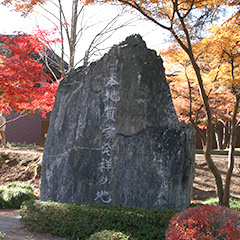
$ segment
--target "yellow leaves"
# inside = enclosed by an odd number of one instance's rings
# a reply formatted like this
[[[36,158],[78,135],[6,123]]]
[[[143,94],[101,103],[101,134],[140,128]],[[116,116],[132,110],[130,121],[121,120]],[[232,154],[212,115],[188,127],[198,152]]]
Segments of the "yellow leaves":
[[[213,79],[214,75],[216,76],[218,83],[224,85],[231,90],[233,87],[239,91],[238,86],[240,86],[239,74],[240,68],[239,64],[240,62],[240,26],[235,19],[230,19],[223,24],[214,26],[211,29],[208,36],[198,45],[204,50],[205,54],[203,54],[206,58],[210,59],[209,64],[210,71],[207,77]]]
[[[189,58],[185,51],[184,51],[180,48],[178,44],[172,44],[172,45],[167,48],[169,49],[163,50],[159,50],[158,52],[161,56],[166,57],[165,62],[165,63],[168,62],[176,64],[177,63],[184,66],[188,64],[189,62]]]
[[[32,12],[34,7],[38,4],[43,4],[48,0],[5,0],[1,3],[4,5],[11,6],[9,5],[13,6],[16,11],[22,12],[22,13],[25,17],[28,13]]]
[[[205,90],[208,96],[208,100],[210,105],[213,119],[222,119],[229,115],[226,111],[228,108],[228,113],[232,113],[234,98],[234,91],[238,91],[240,94],[240,26],[233,20],[225,23],[225,24],[213,27],[206,38],[192,46],[193,52],[197,63],[200,68]],[[187,120],[191,105],[192,118],[198,119],[198,126],[203,126],[206,119],[206,115],[202,108],[202,103],[198,89],[197,80],[188,56],[177,44],[172,44],[167,50],[158,52],[164,57],[164,63],[168,76],[168,80],[173,98],[173,102],[180,120]],[[192,104],[190,105],[190,91],[191,89]],[[190,85],[190,90],[189,88],[188,81]]]
[[[240,47],[240,41],[239,43],[240,37],[240,25],[236,23],[234,18],[233,20],[225,22],[223,25],[217,25],[211,28],[208,38],[207,36],[205,39],[201,42],[207,46],[208,45],[209,45],[208,50],[220,54],[224,50],[230,53],[235,53],[237,52],[239,47]],[[215,47],[218,46],[217,48]]]

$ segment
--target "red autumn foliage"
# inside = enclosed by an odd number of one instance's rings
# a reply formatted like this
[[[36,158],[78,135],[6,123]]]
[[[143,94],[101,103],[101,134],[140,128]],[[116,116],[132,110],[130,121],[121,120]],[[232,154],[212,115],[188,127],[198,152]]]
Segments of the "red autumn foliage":
[[[51,35],[49,31],[43,31],[38,29],[37,31],[30,35],[25,33],[19,33],[16,35],[8,36],[4,35],[0,35],[0,42],[3,43],[0,54],[0,108],[7,112],[13,108],[16,111],[21,111],[25,110],[30,111],[40,110],[43,116],[52,109],[59,81],[52,82],[50,75],[46,73],[46,70],[44,66],[39,60],[39,53],[44,54],[48,46],[52,43],[60,40],[47,37]]]
[[[205,205],[203,206],[198,206],[194,208],[190,208],[181,212],[176,214],[170,221],[170,222],[166,236],[166,240],[188,240],[192,239],[199,240],[238,240],[240,235],[240,214],[237,210],[232,210],[223,206]]]

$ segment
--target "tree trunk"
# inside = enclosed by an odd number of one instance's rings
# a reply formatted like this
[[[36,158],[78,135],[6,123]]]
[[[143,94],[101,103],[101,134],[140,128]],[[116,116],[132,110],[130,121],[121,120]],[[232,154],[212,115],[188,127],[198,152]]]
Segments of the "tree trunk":
[[[218,150],[222,150],[223,146],[222,141],[223,138],[221,134],[219,125],[219,121],[217,121],[214,126],[215,140],[216,138],[217,148]]]
[[[78,15],[78,0],[73,0],[72,5],[72,11],[71,28],[71,33],[69,45],[70,53],[69,70],[70,72],[73,68],[74,70],[74,64],[76,48],[77,29]]]
[[[183,49],[185,50],[189,57],[195,73],[197,78],[199,89],[200,94],[204,107],[206,113],[207,121],[206,137],[205,146],[203,146],[203,150],[205,158],[206,161],[209,168],[213,175],[214,175],[217,188],[217,195],[219,200],[219,204],[222,205],[223,201],[223,195],[224,191],[223,186],[221,175],[219,170],[216,166],[212,159],[211,155],[212,145],[212,129],[213,131],[212,118],[211,109],[209,104],[208,97],[205,90],[202,77],[201,74],[200,69],[194,57],[194,56],[190,39],[187,29],[183,20],[180,16],[179,16],[184,33],[185,32],[187,39],[188,44],[188,48]],[[183,43],[182,42],[180,43],[178,38],[176,38],[176,39],[182,47]]]
[[[229,132],[230,127],[230,123],[228,121],[224,123],[223,128],[223,137],[222,141],[223,145],[223,150],[227,148],[228,146],[229,148],[229,142],[230,130]]]
[[[236,143],[237,135],[237,124],[236,126],[237,118],[236,120],[239,107],[239,96],[237,95],[235,95],[235,100],[234,113],[232,118],[231,127],[230,142],[228,156],[228,170],[226,176],[225,183],[225,187],[224,192],[223,201],[222,205],[230,207],[229,206],[230,190],[230,186],[232,174],[234,166],[234,155]]]
[[[60,65],[60,67],[61,77],[63,78],[65,77],[65,73],[64,58],[65,51],[64,49],[63,34],[63,11],[62,7],[61,0],[58,0],[59,6],[59,12],[60,28],[60,33],[62,41],[61,44],[61,61],[59,65]]]
[[[204,88],[199,67],[197,65],[193,56],[190,56],[192,64],[196,74],[198,80],[200,92],[206,113],[207,119],[207,123],[206,136],[205,145],[203,146],[203,150],[206,162],[207,162],[208,167],[212,173],[214,175],[217,188],[217,195],[219,200],[219,204],[222,205],[223,203],[223,196],[224,192],[222,180],[220,172],[213,161],[211,156],[212,144],[212,124],[211,111],[207,96]]]

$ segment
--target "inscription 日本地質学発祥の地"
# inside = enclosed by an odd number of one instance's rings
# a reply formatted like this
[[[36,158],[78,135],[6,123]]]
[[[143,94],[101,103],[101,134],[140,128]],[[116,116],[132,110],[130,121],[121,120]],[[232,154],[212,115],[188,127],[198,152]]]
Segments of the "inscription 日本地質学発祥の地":
[[[51,116],[47,138],[44,151],[41,182],[41,200],[50,200],[62,202],[70,202],[83,203],[96,202],[104,204],[120,204],[133,207],[174,208],[182,209],[189,206],[194,175],[194,159],[195,135],[191,126],[179,122],[173,105],[169,88],[165,76],[162,59],[154,51],[147,48],[145,43],[139,35],[132,35],[120,44],[114,46],[99,60],[91,64],[87,67],[83,67],[71,72],[60,84]]]
[[[108,72],[109,76],[104,79],[104,95],[105,97],[103,101],[104,103],[104,123],[102,131],[102,142],[103,144],[101,152],[101,160],[99,165],[100,177],[98,182],[101,188],[97,191],[95,201],[99,199],[104,203],[111,203],[111,197],[108,191],[105,186],[108,182],[109,177],[108,174],[111,171],[112,167],[113,156],[112,151],[112,139],[114,135],[115,131],[115,126],[114,126],[116,110],[117,110],[117,104],[120,100],[119,85],[121,84],[117,80],[117,66],[118,60],[114,58],[108,62],[107,67]]]

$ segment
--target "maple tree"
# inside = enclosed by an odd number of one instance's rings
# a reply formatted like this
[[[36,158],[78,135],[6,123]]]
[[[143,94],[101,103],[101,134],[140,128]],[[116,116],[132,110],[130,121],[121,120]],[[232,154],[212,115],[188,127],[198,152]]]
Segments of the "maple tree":
[[[173,102],[180,121],[190,122],[198,126],[199,129],[198,133],[201,140],[202,138],[202,132],[200,129],[206,128],[206,116],[203,107],[194,73],[191,65],[184,51],[172,44],[168,49],[159,51],[160,55],[164,57],[164,65],[167,73],[166,75],[171,89]],[[230,129],[229,124],[232,118],[234,102],[234,95],[228,88],[219,81],[219,78],[222,73],[219,70],[220,64],[222,64],[222,58],[220,54],[217,65],[216,62],[216,54],[209,54],[210,50],[206,48],[206,44],[201,41],[193,45],[194,52],[198,52],[198,56],[197,60],[201,70],[204,82],[204,85],[207,92],[212,114],[212,121],[214,125],[214,130],[218,149],[225,149],[229,142]],[[214,60],[218,70],[212,66],[213,62]],[[218,47],[216,42],[212,45]],[[208,48],[211,48],[208,43]]]
[[[42,31],[38,29],[33,34],[19,33],[16,35],[0,35],[1,48],[0,55],[1,62],[0,69],[0,108],[4,110],[4,112],[8,112],[14,108],[15,111],[22,112],[33,112],[38,109],[44,117],[52,109],[59,81],[52,81],[50,74],[47,73],[48,69],[39,61],[39,54],[45,54],[48,45],[56,41],[60,41],[59,39],[49,38],[49,31]]]
[[[213,27],[210,32],[210,36],[204,39],[203,42],[206,46],[207,53],[215,56],[211,62],[211,68],[214,73],[217,77],[218,83],[224,85],[231,93],[234,97],[234,104],[232,104],[231,119],[230,142],[229,146],[228,163],[228,169],[225,182],[225,189],[223,197],[223,202],[228,202],[230,195],[230,184],[232,173],[234,166],[234,153],[236,144],[238,123],[239,116],[238,115],[239,111],[240,93],[240,76],[239,72],[240,68],[240,26],[238,22],[238,16],[230,19],[223,24],[222,25]]]
[[[231,18],[221,25],[215,26],[210,30],[210,34],[201,41],[193,45],[193,49],[195,54],[198,65],[200,67],[205,89],[208,94],[208,100],[212,116],[212,123],[217,125],[219,121],[226,123],[231,123],[229,134],[230,138],[229,143],[229,166],[225,181],[225,185],[223,193],[223,204],[228,205],[230,193],[230,182],[234,165],[234,151],[236,144],[238,121],[240,117],[238,109],[239,107],[239,64],[240,54],[239,50],[240,44],[240,27],[235,18]],[[182,68],[178,69],[179,73],[176,75],[170,75],[170,85],[172,90],[174,103],[178,113],[183,120],[189,119],[194,126],[204,145],[204,136],[198,127],[206,127],[206,116],[202,108],[202,104],[199,100],[199,93],[192,72],[192,68],[184,51],[173,45],[166,51],[162,51],[162,54],[168,58],[170,70],[173,65],[179,64]]]
[[[8,6],[12,6],[16,9],[14,10],[21,12],[23,16],[25,16],[29,14],[29,13],[33,11],[34,7],[39,4],[43,4],[48,0],[5,0],[1,3],[4,5]]]
[[[223,197],[223,201],[227,206],[230,195],[230,182],[234,165],[234,151],[236,144],[238,122],[240,118],[238,109],[239,107],[239,58],[240,54],[239,49],[240,45],[239,38],[240,26],[236,23],[236,19],[232,19],[219,26],[214,26],[210,31],[210,35],[192,46],[197,57],[197,62],[201,69],[204,85],[207,93],[209,105],[212,115],[212,124],[217,125],[220,121],[224,123],[230,123],[229,134],[229,166],[226,177]],[[180,119],[186,121],[190,121],[194,126],[203,143],[205,138],[200,129],[206,127],[206,117],[200,97],[192,67],[184,51],[173,45],[168,50],[160,52],[167,58],[167,69],[171,69],[178,64],[178,70],[177,74],[168,74],[174,104]]]
[[[201,68],[205,88],[208,93],[208,100],[212,115],[212,123],[216,125],[220,121],[226,123],[231,123],[229,134],[230,138],[229,143],[229,166],[225,181],[223,197],[223,203],[227,206],[230,194],[230,182],[234,165],[234,150],[236,145],[237,131],[239,116],[239,69],[240,26],[237,23],[236,18],[232,18],[221,25],[212,27],[209,36],[193,46],[194,51],[196,55],[198,64]],[[178,80],[171,77],[170,87],[172,84],[174,103],[178,112],[188,118],[195,127],[202,141],[204,140],[204,136],[199,130],[199,124],[205,124],[205,114],[202,110],[201,100],[199,103],[199,93],[197,89],[194,85],[194,81],[190,83],[192,69],[187,59],[182,50],[177,54],[175,47],[172,47],[163,53],[167,55],[171,62],[181,64],[185,74],[175,76]],[[179,87],[179,78],[186,84],[184,88]],[[184,95],[185,104],[182,104],[182,99]]]
[[[219,170],[216,166],[211,157],[212,141],[213,118],[207,90],[205,86],[201,68],[197,60],[197,56],[192,45],[197,42],[198,38],[203,31],[203,27],[215,20],[223,4],[229,4],[229,0],[191,0],[187,1],[183,0],[171,0],[157,1],[153,0],[151,1],[141,0],[137,1],[133,0],[115,0],[116,1],[129,6],[139,12],[148,20],[152,22],[161,28],[170,32],[177,45],[181,47],[187,56],[192,66],[197,83],[199,94],[205,114],[206,130],[206,136],[202,136],[203,151],[206,162],[210,170],[214,176],[217,188],[217,195],[219,200],[219,204],[229,206],[228,198],[224,198],[224,190],[222,178]],[[99,0],[87,0],[86,4],[97,2]],[[198,130],[197,125],[193,124],[197,132]],[[103,2],[114,1],[114,0],[106,0]]]

